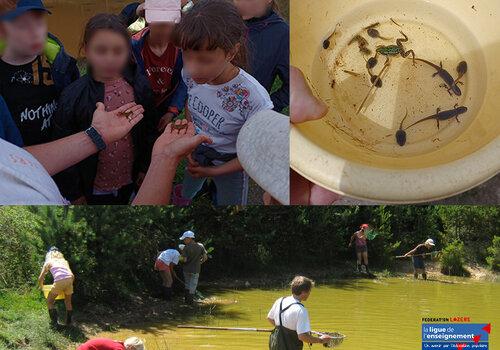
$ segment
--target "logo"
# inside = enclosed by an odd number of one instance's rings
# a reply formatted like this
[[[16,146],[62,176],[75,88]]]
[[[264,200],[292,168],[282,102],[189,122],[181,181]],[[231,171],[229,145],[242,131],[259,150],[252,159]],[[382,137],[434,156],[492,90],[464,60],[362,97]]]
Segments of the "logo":
[[[469,349],[478,349],[489,350],[489,336],[491,332],[491,324],[459,323],[424,323],[422,326],[422,350],[437,349],[462,350]]]

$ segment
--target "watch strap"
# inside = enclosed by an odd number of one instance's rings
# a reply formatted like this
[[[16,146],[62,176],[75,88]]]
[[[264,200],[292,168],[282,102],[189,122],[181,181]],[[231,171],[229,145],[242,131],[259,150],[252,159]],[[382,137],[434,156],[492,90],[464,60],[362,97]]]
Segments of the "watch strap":
[[[107,146],[102,137],[96,129],[92,126],[85,131],[86,134],[92,141],[95,144],[99,151],[105,150]]]

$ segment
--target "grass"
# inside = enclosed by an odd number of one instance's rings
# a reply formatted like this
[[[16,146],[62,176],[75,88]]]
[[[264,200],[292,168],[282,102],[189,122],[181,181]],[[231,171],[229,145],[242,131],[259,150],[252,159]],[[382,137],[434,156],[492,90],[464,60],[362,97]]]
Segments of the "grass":
[[[45,301],[41,296],[39,291],[33,290],[26,293],[16,292],[12,291],[0,292],[0,350],[14,349],[39,350],[60,350],[67,349],[76,342],[84,341],[85,337],[79,330],[71,328],[58,331],[50,327],[48,314]]]

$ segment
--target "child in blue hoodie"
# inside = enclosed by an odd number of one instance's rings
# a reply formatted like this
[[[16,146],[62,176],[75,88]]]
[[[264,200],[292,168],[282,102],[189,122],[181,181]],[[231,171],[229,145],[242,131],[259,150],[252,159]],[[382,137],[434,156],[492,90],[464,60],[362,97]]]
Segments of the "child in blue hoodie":
[[[0,94],[4,99],[10,111],[13,120],[22,136],[24,145],[28,146],[45,143],[51,141],[52,127],[52,118],[55,114],[59,97],[64,88],[79,77],[76,61],[66,53],[62,45],[55,37],[48,33],[46,15],[51,12],[46,9],[41,0],[1,0],[0,5],[0,33],[3,39],[0,43]]]
[[[285,107],[289,106],[289,54],[290,50],[289,37],[289,25],[277,13],[278,9],[275,0],[233,0],[246,23],[249,30],[249,41],[248,45],[250,60],[250,73],[271,93],[276,77],[280,78],[283,84],[279,89],[271,94],[271,98],[274,105],[274,110],[281,112]]]
[[[0,138],[17,146],[22,147],[23,145],[22,139],[18,129],[12,119],[11,115],[3,98],[0,95]]]

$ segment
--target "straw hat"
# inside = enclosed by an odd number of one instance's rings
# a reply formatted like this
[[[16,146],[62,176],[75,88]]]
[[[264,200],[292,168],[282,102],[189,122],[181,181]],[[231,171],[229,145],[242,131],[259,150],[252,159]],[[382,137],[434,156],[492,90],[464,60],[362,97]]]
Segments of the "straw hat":
[[[238,158],[243,167],[248,174],[254,181],[274,198],[281,203],[286,205],[290,203],[289,169],[290,165],[289,160],[289,137],[290,119],[283,115],[273,111],[262,111],[250,118],[240,131],[237,142],[237,148]]]

